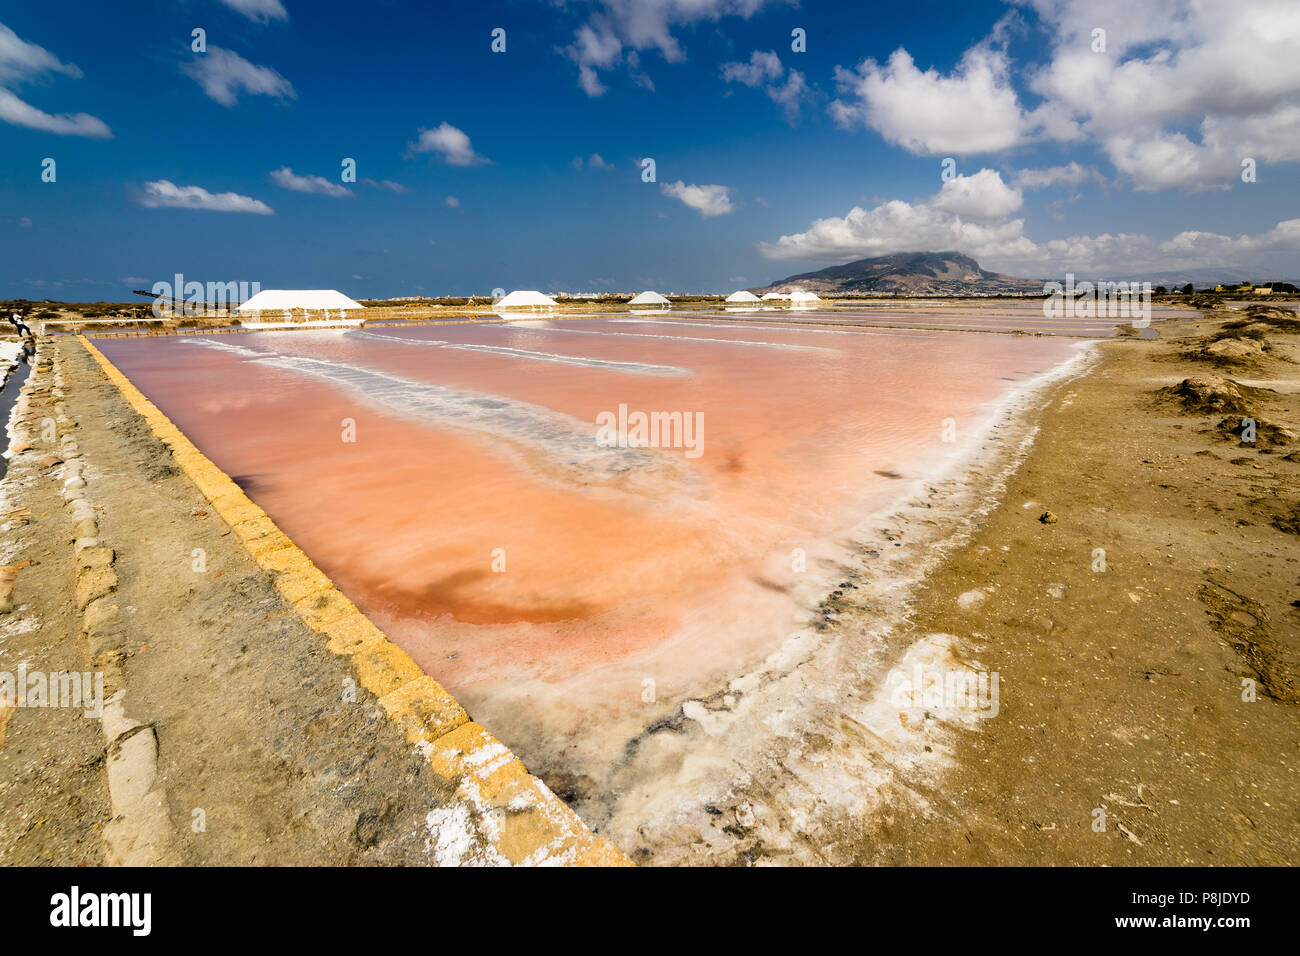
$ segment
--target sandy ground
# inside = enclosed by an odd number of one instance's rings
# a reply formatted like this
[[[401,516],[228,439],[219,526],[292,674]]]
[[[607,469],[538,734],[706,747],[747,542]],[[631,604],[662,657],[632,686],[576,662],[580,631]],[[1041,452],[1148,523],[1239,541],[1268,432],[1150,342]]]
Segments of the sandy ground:
[[[1001,681],[1001,710],[972,731],[955,731],[956,766],[923,801],[903,791],[859,845],[863,862],[923,864],[1300,864],[1300,568],[1300,457],[1294,430],[1300,419],[1300,324],[1255,324],[1220,341],[1256,343],[1240,350],[1206,343],[1225,323],[1217,317],[1161,324],[1161,339],[1102,344],[1103,363],[1089,378],[1061,388],[1043,415],[1041,437],[998,508],[965,550],[932,576],[914,608],[914,630],[958,634]],[[1260,422],[1254,444],[1230,432],[1246,415]],[[1260,388],[1233,407],[1231,381]],[[1094,826],[1100,808],[1107,813],[1104,833]]]
[[[918,591],[882,599],[856,571],[819,609],[819,627],[841,636],[837,665],[862,671],[843,695],[818,702],[821,729],[790,730],[715,799],[674,818],[609,832],[636,861],[663,864],[1295,864],[1300,862],[1300,788],[1296,784],[1300,650],[1300,460],[1300,328],[1232,313],[1160,323],[1160,339],[1107,341],[1091,373],[1048,389],[1041,409],[1003,439],[1009,455],[1024,434],[1035,439],[1018,467],[980,477],[989,500],[957,533],[942,518],[947,488],[932,489],[933,521],[882,529],[882,549],[861,546],[862,562],[887,580],[898,576],[886,547],[929,527],[929,573]],[[140,715],[155,726],[179,855],[189,863],[388,863],[428,861],[426,816],[450,800],[371,702],[344,708],[336,692],[345,674],[280,599],[151,435],[71,341],[64,343],[70,398],[102,510],[102,534],[119,550],[119,600],[129,619],[127,680]],[[101,863],[96,828],[108,820],[98,725],[68,713],[17,711],[8,721],[8,745],[0,751],[0,863]],[[83,646],[67,602],[74,573],[55,485],[32,455],[23,455],[2,486],[8,506],[27,508],[5,541],[4,564],[19,565],[15,612],[0,618],[0,669],[22,657],[72,669]],[[948,706],[893,707],[879,678],[914,666],[963,668],[1000,677],[997,714],[982,719]],[[1229,432],[1247,415],[1258,422],[1254,443]],[[192,573],[192,549],[205,549],[209,574]],[[192,830],[195,809],[204,809],[206,831]],[[775,709],[763,725],[784,732]],[[660,728],[675,738],[690,720]],[[881,641],[880,620],[896,619]]]

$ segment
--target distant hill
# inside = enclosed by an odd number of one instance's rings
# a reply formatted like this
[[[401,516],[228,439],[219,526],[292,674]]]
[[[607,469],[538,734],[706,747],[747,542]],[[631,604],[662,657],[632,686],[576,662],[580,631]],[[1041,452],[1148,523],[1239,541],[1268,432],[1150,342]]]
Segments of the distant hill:
[[[791,276],[765,287],[752,289],[756,293],[774,292],[787,293],[796,288],[826,296],[857,294],[951,295],[1028,293],[1042,295],[1043,280],[1024,279],[983,270],[974,259],[956,252],[927,253],[912,252],[863,259],[809,273]]]

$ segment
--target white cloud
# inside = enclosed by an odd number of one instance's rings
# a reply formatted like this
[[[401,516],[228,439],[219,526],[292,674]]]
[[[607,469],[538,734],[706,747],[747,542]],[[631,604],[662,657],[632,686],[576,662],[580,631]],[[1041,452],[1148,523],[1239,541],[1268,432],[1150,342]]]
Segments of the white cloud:
[[[1024,189],[1040,189],[1060,185],[1076,187],[1088,182],[1105,183],[1105,178],[1094,166],[1084,166],[1074,161],[1065,165],[1040,168],[1031,168],[1016,170],[1011,178],[1017,187]]]
[[[167,180],[145,182],[138,202],[147,208],[176,208],[269,215],[273,214],[272,208],[259,200],[231,192],[214,194],[199,186],[178,186]]]
[[[754,51],[748,62],[727,62],[721,66],[722,79],[728,83],[736,82],[752,88],[763,88],[770,99],[782,108],[786,121],[793,125],[799,116],[803,102],[811,93],[803,73],[792,69],[787,76],[784,67],[776,53],[772,51]],[[784,76],[784,83],[777,82]]]
[[[281,167],[269,173],[272,181],[283,188],[304,193],[326,195],[334,197],[348,197],[354,194],[341,184],[332,182],[318,175],[310,175],[304,176],[296,174],[288,167]]]
[[[729,187],[718,185],[688,185],[679,180],[673,183],[661,183],[661,192],[665,195],[679,200],[705,218],[732,213]]]
[[[900,252],[957,250],[978,258],[994,253],[1008,255],[1018,252],[1023,255],[1033,251],[1033,246],[1023,235],[1023,219],[1000,223],[971,222],[925,201],[914,205],[896,199],[869,209],[854,206],[845,217],[829,217],[814,221],[804,233],[781,236],[777,243],[760,243],[760,252],[767,258],[833,263]]]
[[[446,122],[442,122],[436,129],[421,129],[417,142],[410,146],[411,153],[436,153],[445,164],[456,166],[470,166],[491,162],[476,153],[467,134]]]
[[[954,72],[945,76],[932,68],[920,71],[909,53],[900,47],[882,67],[875,59],[866,59],[853,72],[836,66],[835,77],[841,97],[830,104],[830,113],[837,123],[846,128],[864,124],[880,133],[885,139],[917,154],[976,154],[1005,150],[1025,141],[1028,125],[1011,84],[1006,54],[984,43],[968,50]]]
[[[181,66],[182,72],[196,81],[210,98],[227,107],[236,106],[240,91],[255,95],[266,95],[282,99],[294,99],[297,95],[291,83],[272,68],[253,64],[232,51],[209,45],[207,53],[197,54],[193,60]]]
[[[804,74],[795,70],[791,70],[783,84],[768,87],[765,91],[771,100],[782,108],[786,121],[793,125],[800,115],[801,107],[804,100],[810,93]]]
[[[703,22],[716,22],[729,15],[747,19],[766,6],[788,3],[792,0],[594,0],[595,11],[575,32],[573,42],[562,51],[579,67],[579,86],[591,97],[601,96],[607,90],[598,73],[625,64],[635,81],[653,90],[651,79],[640,71],[639,51],[656,51],[669,63],[683,62],[687,57],[673,34],[675,28]]]
[[[9,87],[41,78],[48,74],[60,74],[79,79],[84,75],[75,65],[64,62],[40,46],[23,40],[4,24],[0,24],[0,121],[55,134],[81,136],[92,138],[112,138],[112,131],[103,121],[87,113],[63,114],[49,114],[26,102],[13,92]]]
[[[996,173],[984,169],[955,190],[952,181],[930,199],[915,203],[893,200],[868,209],[854,207],[845,216],[816,219],[805,232],[782,236],[775,243],[760,243],[759,250],[766,258],[830,264],[899,252],[956,250],[975,258],[983,267],[1023,276],[1062,276],[1067,272],[1113,278],[1179,270],[1241,268],[1244,274],[1259,274],[1263,271],[1291,274],[1300,246],[1300,219],[1283,220],[1263,234],[1234,236],[1188,230],[1165,240],[1128,232],[1076,236],[1036,241],[1025,235],[1023,218],[974,220],[965,217],[972,211],[994,214],[1000,202],[1008,214],[1019,206],[1019,195],[1004,185]],[[974,183],[985,176],[981,189]]]
[[[397,182],[388,179],[378,181],[368,178],[362,178],[362,183],[371,187],[384,189],[396,193],[403,194],[408,192],[408,188]]]
[[[443,203],[449,208],[458,209],[461,205],[460,200],[454,196],[447,196]]]
[[[574,157],[570,162],[570,166],[575,169],[580,170],[584,167],[584,164],[591,169],[604,170],[610,170],[615,168],[613,164],[607,163],[600,154],[592,153],[589,158],[585,160],[581,157]]]
[[[289,20],[288,14],[281,0],[220,0],[223,4],[256,22],[266,23],[272,20]]]
[[[997,171],[985,168],[970,176],[959,175],[944,183],[938,195],[933,198],[932,203],[936,208],[953,213],[958,216],[983,221],[1003,220],[1022,206],[1023,197],[1019,190],[1006,185]]]
[[[1001,44],[1007,21],[996,23],[990,37],[972,46],[950,74],[931,68],[922,73],[907,50],[897,50],[883,66],[870,58],[851,71],[836,68],[840,97],[830,105],[831,116],[843,127],[865,126],[914,153],[932,155],[999,152],[1037,140],[1095,144],[1122,177],[1141,190],[1225,187],[1239,181],[1243,158],[1276,165],[1300,160],[1300,3],[1288,0],[1014,0],[1034,12],[1049,45],[1044,61],[1022,70],[1023,87],[1039,101],[1024,103],[1011,83],[1011,65]],[[1105,50],[1094,50],[1093,30],[1105,30]]]
[[[28,80],[46,73],[59,73],[75,78],[81,78],[83,74],[75,65],[65,63],[39,45],[22,40],[7,26],[0,24],[0,83]]]
[[[0,120],[15,125],[63,135],[82,136],[92,138],[112,138],[112,133],[109,127],[96,117],[85,113],[52,115],[44,112],[23,101],[7,90],[0,89]]]
[[[593,98],[601,96],[606,92],[607,88],[600,80],[596,71],[591,67],[585,64],[580,66],[579,73],[579,85],[588,96]]]
[[[732,62],[724,63],[721,69],[724,82],[739,82],[753,89],[766,83],[780,79],[784,72],[784,68],[775,52],[771,51],[753,51],[748,63]]]

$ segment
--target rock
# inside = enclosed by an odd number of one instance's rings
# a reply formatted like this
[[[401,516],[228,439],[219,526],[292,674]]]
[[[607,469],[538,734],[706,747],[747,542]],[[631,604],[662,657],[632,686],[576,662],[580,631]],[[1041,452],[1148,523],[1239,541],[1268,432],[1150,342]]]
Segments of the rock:
[[[1066,597],[1068,590],[1065,584],[1055,583],[1048,586],[1047,592],[1053,599],[1061,600]]]
[[[1257,357],[1263,353],[1263,345],[1259,340],[1227,338],[1217,341],[1205,347],[1205,352],[1219,357],[1233,359]]]
[[[82,569],[78,575],[76,588],[78,607],[84,609],[93,601],[112,593],[117,589],[118,581],[115,571],[110,567]]]
[[[83,629],[87,631],[103,627],[115,621],[120,614],[120,607],[106,598],[100,598],[91,602],[86,606],[83,619]]]
[[[957,601],[958,606],[963,610],[971,610],[983,602],[987,596],[986,592],[978,589],[967,591],[958,596]]]
[[[1057,516],[1049,510],[1040,515],[1038,520],[1044,524],[1056,524],[1059,520]]]
[[[114,549],[106,547],[92,547],[81,550],[78,556],[79,568],[93,568],[108,567],[113,564],[115,556]]]
[[[1296,440],[1297,436],[1296,432],[1284,425],[1259,417],[1254,418],[1255,426],[1255,442],[1245,442],[1243,436],[1247,433],[1241,417],[1234,416],[1223,419],[1217,426],[1218,431],[1237,438],[1239,444],[1255,445],[1258,449],[1270,444],[1288,444]]]
[[[86,482],[84,478],[79,475],[74,475],[64,481],[64,487],[74,489],[86,487]]]
[[[51,467],[63,463],[64,459],[56,455],[47,455],[36,462],[42,467]]]
[[[1256,400],[1273,390],[1245,386],[1233,380],[1216,376],[1195,376],[1183,380],[1179,384],[1158,390],[1157,394],[1177,402],[1187,411],[1198,414],[1209,413],[1223,413],[1244,414],[1248,412],[1250,400]]]

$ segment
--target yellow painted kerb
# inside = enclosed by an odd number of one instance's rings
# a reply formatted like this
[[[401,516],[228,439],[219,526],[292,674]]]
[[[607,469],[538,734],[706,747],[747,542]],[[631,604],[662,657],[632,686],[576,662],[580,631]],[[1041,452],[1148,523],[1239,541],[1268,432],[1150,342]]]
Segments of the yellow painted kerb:
[[[426,756],[434,772],[455,783],[459,796],[495,811],[499,823],[490,839],[494,849],[512,863],[559,863],[579,865],[632,865],[612,843],[594,833],[505,747],[471,718],[452,696],[378,629],[222,470],[215,465],[86,338],[77,336],[127,402],[145,419],[156,436],[170,448],[175,461],[237,535],[258,565],[275,575],[275,587],[311,629],[321,635],[331,653],[348,658],[362,686],[375,695],[389,717]]]

